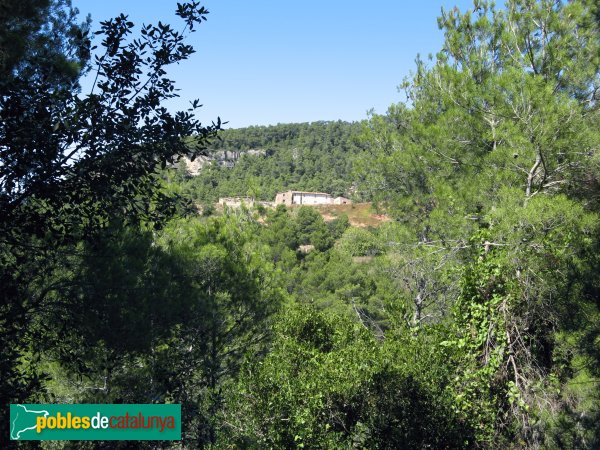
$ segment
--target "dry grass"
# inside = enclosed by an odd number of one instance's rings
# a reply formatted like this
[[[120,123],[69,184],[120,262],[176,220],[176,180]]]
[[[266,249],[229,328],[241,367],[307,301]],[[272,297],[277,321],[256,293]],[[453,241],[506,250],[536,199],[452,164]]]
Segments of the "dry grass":
[[[321,214],[325,221],[332,221],[344,214],[348,216],[351,226],[364,228],[371,227],[377,227],[383,223],[391,220],[386,214],[377,214],[373,209],[371,203],[354,203],[356,204],[338,205],[307,205],[315,208]],[[217,215],[222,215],[224,212],[224,206],[216,203],[214,205]],[[290,209],[298,208],[300,205],[287,206]],[[237,208],[229,208],[234,211]],[[202,213],[200,208],[199,213]]]
[[[344,205],[321,205],[315,207],[323,217],[325,221],[331,221],[344,214],[348,216],[351,225],[357,227],[376,227],[383,223],[391,220],[389,217],[383,214],[377,214],[372,208],[372,203],[357,203],[356,204]]]

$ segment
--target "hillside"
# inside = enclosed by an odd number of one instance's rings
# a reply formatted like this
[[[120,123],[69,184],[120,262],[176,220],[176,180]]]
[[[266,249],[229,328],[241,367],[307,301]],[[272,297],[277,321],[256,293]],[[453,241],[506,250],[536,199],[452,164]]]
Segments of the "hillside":
[[[376,227],[391,220],[387,215],[375,212],[371,203],[355,203],[357,204],[341,205],[321,205],[314,207],[321,215],[326,222],[332,221],[344,215],[348,217],[349,222],[351,226],[363,228]]]
[[[262,200],[272,200],[277,192],[288,190],[320,191],[338,195],[351,196],[353,192],[353,159],[364,150],[359,138],[362,128],[361,123],[350,123],[339,121],[293,124],[285,124],[224,130],[220,135],[220,140],[214,142],[208,150],[210,164],[204,163],[195,177],[181,169],[179,182],[186,194],[196,201],[202,203],[212,203],[220,197],[249,196]]]
[[[170,113],[164,103],[178,95],[162,66],[183,61],[193,53],[186,36],[208,13],[195,2],[178,4],[177,16],[185,23],[146,25],[134,33],[125,14],[101,23],[100,33],[89,31],[62,0],[7,2],[8,20],[0,20],[0,44],[14,41],[12,67],[0,66],[0,349],[0,449],[21,447],[7,439],[81,441],[72,448],[211,449],[453,449],[476,450],[600,449],[600,13],[598,0],[508,0],[497,9],[493,1],[476,0],[471,11],[445,10],[437,22],[445,43],[426,62],[417,57],[415,72],[401,84],[407,98],[364,123],[316,122],[222,130],[220,120],[205,128],[191,112]],[[90,430],[58,426],[65,417],[80,417],[78,411],[95,413]],[[32,405],[45,422],[24,427],[19,405]],[[94,420],[108,420],[93,405],[116,409],[106,430],[93,427]],[[79,70],[98,79],[89,95],[77,84]],[[324,114],[330,102],[314,93],[310,114]],[[196,154],[196,176],[173,163]],[[386,68],[361,55],[360,66],[375,74]],[[236,77],[256,80],[236,58]],[[306,17],[295,15],[303,23],[294,39],[305,43]],[[281,66],[270,45],[255,48]],[[242,15],[236,15],[256,28],[262,16]],[[144,425],[137,428],[118,419],[123,413]],[[279,99],[294,87],[285,76],[285,90],[272,92]],[[316,62],[320,46],[305,46]],[[23,448],[63,448],[42,442]],[[368,49],[391,58],[393,53],[372,46]],[[242,104],[233,85],[226,91]],[[342,21],[360,39],[351,21]],[[49,413],[60,406],[61,416]]]

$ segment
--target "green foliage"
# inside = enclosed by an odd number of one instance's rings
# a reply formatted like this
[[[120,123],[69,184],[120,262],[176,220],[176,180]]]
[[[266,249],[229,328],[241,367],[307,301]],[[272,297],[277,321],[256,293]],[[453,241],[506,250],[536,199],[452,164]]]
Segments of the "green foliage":
[[[378,239],[370,232],[361,228],[348,228],[341,237],[338,243],[339,250],[347,253],[353,256],[375,256],[381,253],[383,249]]]
[[[100,24],[98,55],[92,61],[89,22],[79,24],[68,0],[34,1],[3,1],[0,22],[0,199],[0,319],[0,346],[7,349],[0,367],[0,396],[8,402],[26,402],[41,394],[37,363],[41,344],[52,336],[43,317],[79,307],[79,299],[68,295],[81,246],[92,243],[106,230],[128,224],[134,227],[158,227],[176,212],[176,198],[167,195],[158,176],[159,169],[176,156],[189,153],[189,148],[181,141],[184,136],[195,135],[199,145],[205,145],[220,127],[220,123],[205,127],[188,111],[171,114],[160,104],[176,95],[173,81],[166,76],[168,65],[186,60],[194,50],[185,43],[185,35],[164,24],[144,25],[138,39],[130,39],[134,24],[123,15]],[[207,11],[196,2],[179,4],[177,11],[188,33],[206,18]],[[82,95],[78,82],[80,76],[93,68],[97,73],[93,91]],[[117,308],[108,313],[121,333],[134,314],[120,312]],[[138,282],[119,271],[107,274],[113,281]],[[109,308],[113,292],[104,292],[102,300]],[[5,408],[0,414],[1,429],[8,425]]]
[[[238,386],[229,400],[225,419],[229,426],[226,445],[272,448],[401,448],[445,447],[462,448],[469,446],[469,430],[457,421],[439,387],[428,383],[424,361],[415,359],[411,354],[426,355],[409,339],[387,345],[380,344],[361,326],[335,315],[320,313],[308,308],[295,308],[286,312],[278,321],[274,347],[264,361],[248,364]]]
[[[202,202],[214,202],[220,197],[249,196],[262,200],[273,201],[277,192],[292,190],[327,192],[335,196],[349,196],[353,184],[351,175],[353,160],[362,150],[357,138],[361,128],[360,124],[337,121],[294,124],[281,124],[274,126],[223,130],[220,134],[221,139],[209,145],[209,152],[214,160],[211,165],[203,167],[199,175],[189,179],[184,185],[186,191],[194,200]],[[231,161],[223,161],[226,152]]]
[[[89,57],[89,42],[87,37],[90,21],[80,24],[76,23],[77,8],[72,8],[70,0],[26,0],[22,1],[8,0],[3,2],[0,23],[0,85],[2,90],[19,83],[18,78],[39,82],[43,78],[59,85],[64,85],[77,80]]]
[[[571,376],[577,350],[564,342],[555,330],[581,327],[581,319],[573,316],[573,310],[590,310],[581,292],[589,269],[581,265],[581,256],[588,252],[593,241],[591,237],[598,224],[597,217],[584,212],[582,208],[562,196],[533,198],[523,206],[519,193],[504,192],[502,206],[488,215],[489,227],[472,238],[477,250],[472,263],[464,269],[461,279],[461,291],[454,308],[454,338],[442,343],[451,353],[459,370],[453,387],[458,409],[479,423],[478,440],[495,445],[504,438],[517,439],[524,445],[528,441],[547,443],[538,433],[539,429],[551,430],[547,409],[550,403],[555,410],[569,409],[570,400],[550,392]],[[584,434],[591,433],[589,424],[581,424]],[[581,434],[575,433],[574,440],[581,439]]]
[[[327,226],[332,237],[335,240],[339,239],[343,235],[344,231],[350,227],[350,223],[347,214],[343,214],[335,219],[327,223]]]
[[[373,272],[370,265],[355,263],[347,253],[339,252],[334,250],[324,254],[310,254],[303,262],[302,266],[292,272],[295,281],[292,290],[299,302],[312,304],[322,309],[345,316],[361,323],[381,337],[389,325],[388,307],[393,303],[396,297],[393,287],[386,283],[386,279]]]
[[[295,212],[294,234],[299,245],[313,245],[318,251],[325,251],[333,245],[334,239],[328,227],[325,223],[320,213],[311,207],[306,206],[302,206]]]
[[[594,254],[598,225],[597,206],[596,162],[600,139],[598,129],[599,32],[596,5],[587,1],[559,2],[510,0],[500,10],[490,1],[476,1],[469,11],[444,10],[438,22],[446,37],[442,50],[428,61],[417,60],[416,74],[402,84],[409,102],[391,106],[385,116],[373,116],[364,129],[363,140],[369,151],[355,165],[360,190],[386,205],[389,211],[408,231],[397,245],[398,256],[388,250],[388,261],[380,262],[404,296],[414,301],[414,325],[421,314],[442,316],[451,305],[451,335],[442,341],[456,372],[451,388],[456,410],[474,425],[480,447],[547,447],[594,442],[598,429],[587,420],[576,419],[573,411],[587,404],[590,411],[597,411],[597,389],[581,390],[568,401],[567,396],[546,393],[567,386],[579,363],[587,374],[598,361],[582,355],[594,355],[594,326],[585,317],[596,317],[598,279]],[[592,339],[578,348],[559,336],[576,331],[578,336],[587,335]],[[424,311],[419,308],[426,300],[430,303]],[[564,444],[556,437],[566,432]]]
[[[200,446],[216,442],[218,427],[214,417],[222,406],[223,386],[234,378],[244,355],[262,353],[270,337],[270,317],[281,305],[284,295],[278,284],[279,272],[261,257],[264,251],[251,240],[250,227],[233,217],[202,222],[195,219],[173,221],[153,239],[149,233],[135,235],[128,229],[118,236],[112,233],[85,249],[73,276],[69,297],[78,299],[59,309],[50,310],[41,317],[48,323],[61,323],[64,329],[48,329],[44,352],[46,361],[59,361],[65,374],[47,385],[55,401],[152,403],[157,402],[181,402],[188,445]]]
[[[124,16],[101,24],[105,54],[95,59],[100,73],[92,95],[77,96],[76,80],[89,66],[88,24],[78,25],[67,1],[8,1],[10,15],[0,19],[0,44],[6,48],[0,67],[0,183],[0,286],[0,344],[5,348],[0,366],[0,397],[14,401],[182,403],[185,447],[260,448],[596,448],[600,440],[600,261],[598,81],[600,11],[594,1],[508,0],[502,10],[486,0],[476,0],[471,11],[443,11],[438,23],[446,36],[441,52],[427,61],[417,59],[416,73],[402,85],[409,99],[364,123],[322,122],[226,130],[218,142],[208,142],[219,124],[204,128],[185,112],[170,116],[159,104],[174,95],[171,81],[163,79],[163,66],[187,58],[192,51],[168,25],[143,26],[140,39],[129,39],[132,26]],[[210,206],[217,197],[246,195],[271,201],[276,192],[291,189],[322,191],[373,200],[394,219],[375,229],[352,228],[346,215],[327,223],[313,207],[227,210],[218,218],[208,206],[200,218],[191,201]],[[159,168],[190,152],[215,158],[194,178],[181,168],[159,172]],[[194,2],[177,7],[188,29],[205,19],[206,11]],[[163,47],[172,49],[167,61],[160,58]]]
[[[306,206],[302,206],[296,211],[295,218],[295,233],[300,245],[305,245],[311,243],[311,236],[322,228],[326,228],[324,222],[320,214],[314,208]]]

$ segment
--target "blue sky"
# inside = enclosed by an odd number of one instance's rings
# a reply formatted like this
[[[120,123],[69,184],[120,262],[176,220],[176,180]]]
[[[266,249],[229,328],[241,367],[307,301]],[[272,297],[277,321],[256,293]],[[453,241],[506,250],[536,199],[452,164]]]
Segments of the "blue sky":
[[[189,100],[198,98],[204,106],[197,115],[207,124],[218,116],[231,127],[325,120],[363,120],[370,107],[382,114],[390,104],[404,99],[397,87],[413,68],[417,53],[426,56],[439,50],[444,36],[436,26],[441,7],[448,9],[456,5],[463,10],[472,6],[472,0],[435,0],[413,1],[372,0],[368,2],[333,0],[278,1],[208,0],[202,3],[210,12],[208,20],[188,39],[198,53],[169,72],[181,90],[181,98],[171,101],[168,106],[171,110],[187,109]],[[82,15],[91,14],[95,30],[99,22],[124,12],[135,24],[163,22],[174,24],[179,20],[174,14],[176,0],[104,0],[98,1],[72,0]]]

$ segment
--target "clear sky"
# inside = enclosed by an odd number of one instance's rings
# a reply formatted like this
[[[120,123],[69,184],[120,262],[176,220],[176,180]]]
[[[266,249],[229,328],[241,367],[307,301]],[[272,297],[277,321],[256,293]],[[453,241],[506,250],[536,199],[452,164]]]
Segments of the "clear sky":
[[[443,35],[436,25],[442,7],[449,9],[456,5],[463,11],[472,5],[472,0],[372,0],[368,2],[349,0],[255,0],[208,0],[202,3],[210,12],[208,18],[188,40],[197,51],[191,58],[168,72],[177,82],[181,97],[167,105],[172,110],[187,109],[189,100],[198,98],[203,106],[198,115],[203,122],[209,123],[218,116],[231,127],[325,120],[363,120],[370,107],[383,114],[389,105],[405,98],[396,88],[414,67],[414,59],[419,52],[423,57],[440,50]],[[99,22],[124,12],[135,24],[163,22],[174,24],[180,19],[174,15],[176,0],[72,0],[82,15],[91,14],[95,30]]]

